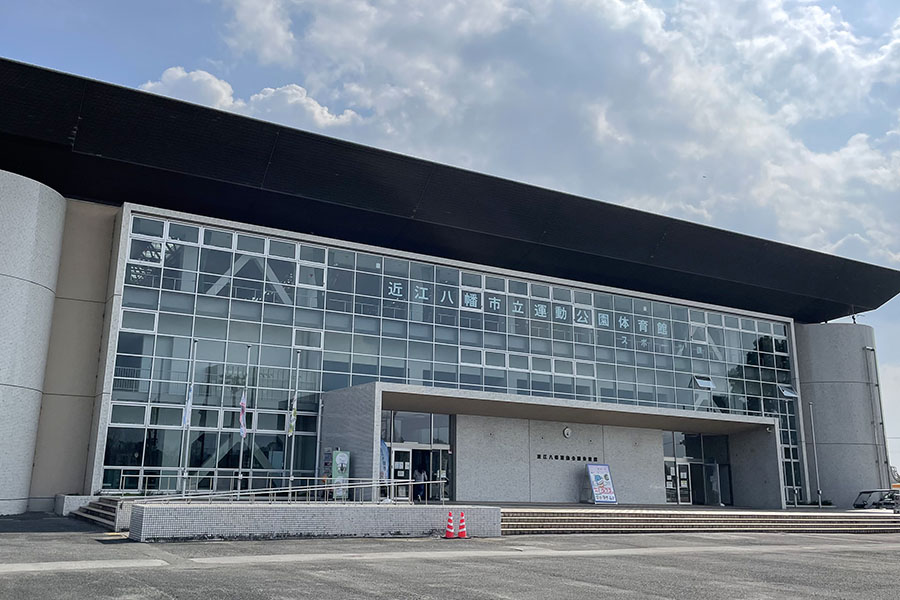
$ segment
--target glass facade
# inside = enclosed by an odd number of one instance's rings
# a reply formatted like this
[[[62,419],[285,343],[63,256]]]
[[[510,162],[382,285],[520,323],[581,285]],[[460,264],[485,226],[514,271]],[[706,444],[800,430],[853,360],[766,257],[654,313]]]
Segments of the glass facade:
[[[378,380],[410,384],[684,410],[778,417],[781,423],[786,487],[800,486],[799,447],[788,323],[624,295],[558,285],[390,256],[262,236],[136,215],[131,222],[106,459],[108,487],[118,487],[122,475],[158,474],[185,461],[171,431],[180,431],[189,378],[194,382],[188,461],[191,469],[231,471],[236,468],[237,410],[246,383],[250,424],[244,466],[262,477],[281,477],[293,444],[295,475],[311,475],[315,467],[316,413],[319,393]],[[286,439],[288,405],[296,387],[301,409],[296,439]]]

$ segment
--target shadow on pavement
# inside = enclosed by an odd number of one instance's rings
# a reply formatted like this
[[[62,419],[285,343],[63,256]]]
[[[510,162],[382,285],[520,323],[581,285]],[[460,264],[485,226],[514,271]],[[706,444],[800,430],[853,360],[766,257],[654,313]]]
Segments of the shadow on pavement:
[[[0,534],[9,533],[55,533],[78,532],[105,532],[103,528],[94,525],[71,517],[62,517],[52,513],[36,512],[23,513],[25,514],[0,516]]]

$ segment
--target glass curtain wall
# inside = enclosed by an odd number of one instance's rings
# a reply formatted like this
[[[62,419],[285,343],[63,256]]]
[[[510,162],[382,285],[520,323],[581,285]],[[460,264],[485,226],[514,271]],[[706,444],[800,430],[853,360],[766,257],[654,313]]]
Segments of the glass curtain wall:
[[[238,404],[246,382],[249,386],[248,407],[253,423],[244,462],[253,472],[279,474],[286,468],[286,418],[296,379],[302,415],[294,450],[296,472],[310,475],[315,467],[315,416],[320,392],[381,380],[412,384],[686,410],[773,416],[781,421],[787,487],[800,486],[798,435],[788,324],[636,297],[555,285],[436,264],[283,239],[270,238],[148,217],[134,217],[130,232],[106,461],[108,487],[118,487],[123,473],[155,473],[184,461],[169,436],[178,437],[189,378],[194,377],[194,392],[189,459],[193,468],[234,470]],[[190,340],[197,340],[193,374]]]

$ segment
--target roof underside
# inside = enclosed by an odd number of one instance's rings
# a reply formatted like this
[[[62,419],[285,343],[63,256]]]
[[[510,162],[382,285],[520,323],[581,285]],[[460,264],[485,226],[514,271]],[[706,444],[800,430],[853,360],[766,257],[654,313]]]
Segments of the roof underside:
[[[877,308],[900,292],[900,271],[880,267],[424,161],[153,95],[10,61],[0,60],[0,168],[39,180],[67,197],[116,204],[126,201],[406,251],[672,297],[792,317],[801,322],[818,322]]]

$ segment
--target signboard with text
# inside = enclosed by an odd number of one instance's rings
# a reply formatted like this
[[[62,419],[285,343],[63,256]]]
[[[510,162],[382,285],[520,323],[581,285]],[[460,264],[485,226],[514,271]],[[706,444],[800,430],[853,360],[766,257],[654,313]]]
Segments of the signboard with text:
[[[593,498],[594,504],[607,503],[615,504],[617,501],[609,466],[605,464],[586,464],[588,478]]]

